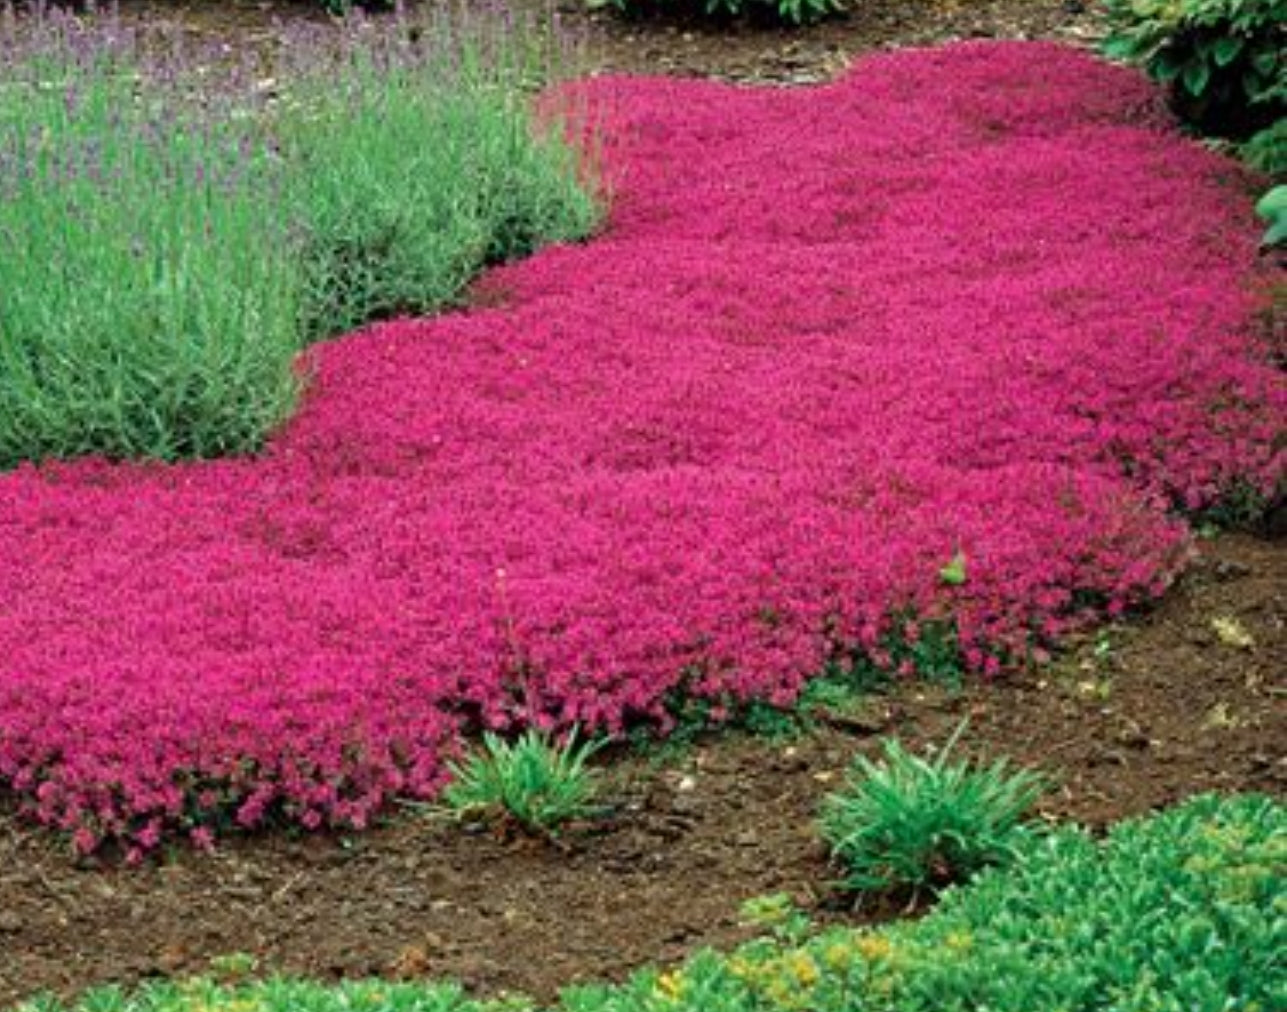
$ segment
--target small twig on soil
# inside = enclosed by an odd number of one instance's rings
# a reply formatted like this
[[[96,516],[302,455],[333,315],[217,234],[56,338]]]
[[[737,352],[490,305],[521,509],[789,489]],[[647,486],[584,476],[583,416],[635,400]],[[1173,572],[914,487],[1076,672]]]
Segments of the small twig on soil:
[[[281,901],[306,874],[301,871],[296,874],[288,881],[271,895],[270,902],[276,903]]]
[[[73,903],[65,891],[61,889],[50,880],[39,866],[33,865],[29,870],[33,876],[39,883],[53,898],[67,909],[71,909]]]

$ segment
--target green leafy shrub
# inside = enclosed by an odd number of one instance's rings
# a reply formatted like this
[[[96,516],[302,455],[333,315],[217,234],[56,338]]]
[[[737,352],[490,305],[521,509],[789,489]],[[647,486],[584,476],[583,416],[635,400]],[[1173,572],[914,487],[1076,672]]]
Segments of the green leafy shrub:
[[[1204,133],[1243,139],[1276,121],[1287,109],[1287,0],[1106,0],[1110,31],[1103,45],[1108,56],[1141,64],[1152,77],[1171,86],[1172,101],[1178,113]]]
[[[890,1008],[946,1012],[989,1007],[997,1012],[1088,1007],[1168,1010],[1282,1008],[1287,997],[1287,968],[1282,961],[1287,932],[1283,901],[1287,879],[1287,820],[1283,807],[1264,797],[1223,798],[1206,795],[1156,817],[1128,821],[1114,828],[1105,844],[1097,844],[1084,831],[1070,828],[1026,842],[1013,869],[983,873],[970,887],[950,893],[921,930],[902,933],[910,944],[905,967],[897,970]]]
[[[1043,780],[1034,773],[1011,770],[1004,759],[983,767],[951,759],[964,724],[933,760],[912,755],[895,739],[886,740],[883,761],[875,762],[861,755],[855,760],[844,789],[825,798],[820,820],[821,834],[845,872],[844,884],[855,890],[876,891],[936,889],[963,880],[985,866],[1008,862],[1029,831],[1021,821],[1043,791]]]
[[[925,918],[873,930],[829,929],[801,941],[790,914],[779,915],[789,928],[748,943],[729,956],[703,950],[676,971],[641,971],[625,986],[591,986],[567,992],[560,1007],[565,1012],[1006,1012],[1062,1012],[1093,1009],[1179,1011],[1281,1009],[1287,996],[1287,970],[1281,958],[1287,938],[1282,899],[1287,881],[1287,814],[1270,798],[1204,796],[1157,816],[1122,823],[1101,843],[1074,827],[1023,839],[1010,867],[985,870],[971,884],[950,890]]]
[[[587,0],[592,9],[611,7],[624,14],[636,16],[693,10],[712,18],[735,18],[743,16],[773,20],[788,24],[797,25],[813,22],[843,10],[848,6],[847,0],[664,0],[660,4],[653,0]]]
[[[1287,115],[1276,121],[1274,125],[1256,133],[1240,148],[1240,155],[1253,169],[1274,177],[1287,177]]]
[[[1287,185],[1280,185],[1273,188],[1261,198],[1256,207],[1258,215],[1269,224],[1262,241],[1266,247],[1279,246],[1287,244]]]
[[[453,779],[444,792],[443,801],[447,808],[462,817],[516,823],[529,831],[547,835],[570,820],[592,816],[598,784],[594,771],[586,766],[588,759],[603,746],[601,741],[577,744],[574,734],[563,746],[554,745],[536,731],[528,731],[512,744],[491,733],[484,734],[483,750],[462,763],[449,766]]]

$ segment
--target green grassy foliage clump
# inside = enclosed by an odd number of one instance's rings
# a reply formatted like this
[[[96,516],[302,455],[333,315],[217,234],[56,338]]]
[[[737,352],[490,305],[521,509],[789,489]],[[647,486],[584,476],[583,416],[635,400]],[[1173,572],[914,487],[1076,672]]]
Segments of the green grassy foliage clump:
[[[460,9],[398,16],[376,25],[359,19],[288,34],[266,66],[256,55],[201,51],[175,29],[127,27],[106,13],[84,17],[41,8],[23,13],[0,10],[0,395],[0,470],[30,460],[91,454],[169,459],[253,451],[295,407],[301,388],[292,361],[305,344],[386,314],[429,311],[451,301],[482,265],[527,253],[544,242],[582,237],[593,227],[599,209],[557,115],[538,125],[531,109],[530,92],[559,74],[566,47],[557,37]]]
[[[933,759],[910,754],[896,739],[886,741],[883,760],[856,758],[845,787],[825,798],[821,818],[822,835],[844,872],[844,883],[853,890],[882,892],[934,890],[966,879],[983,867],[1011,862],[1030,830],[1023,820],[1043,792],[1043,779],[1028,771],[1011,769],[1004,759],[987,766],[954,759],[952,752],[964,724]]]
[[[150,88],[143,75],[179,72],[166,56],[145,57],[137,34],[87,27],[69,16],[51,13],[19,18],[10,10],[0,18],[0,400],[0,469],[27,459],[94,453],[122,456],[211,455],[250,448],[290,411],[299,389],[290,364],[298,346],[296,315],[299,290],[277,208],[276,170],[256,124],[234,117],[232,96],[212,93],[205,109],[173,90]]]
[[[494,822],[513,822],[532,833],[551,834],[566,822],[592,815],[599,784],[594,770],[587,766],[588,759],[602,746],[603,741],[578,744],[574,736],[560,746],[535,731],[528,731],[512,743],[488,732],[484,736],[483,748],[461,763],[451,763],[452,781],[443,793],[444,806],[462,818],[480,818]]]
[[[626,984],[574,988],[564,993],[557,1012],[1071,1012],[1075,1010],[1271,1012],[1287,1003],[1287,810],[1268,797],[1206,795],[1157,815],[1120,823],[1103,842],[1073,826],[1024,840],[1011,867],[984,870],[969,885],[947,890],[937,908],[920,920],[874,929],[835,928],[816,933],[782,902],[760,902],[751,911],[770,931],[729,956],[704,950],[674,972],[642,971]],[[539,1007],[522,999],[476,1002],[451,985],[349,983],[333,987],[281,981],[223,986],[197,980],[186,984],[153,984],[128,997],[115,990],[94,992],[72,1007],[49,1001],[30,1003],[18,1012],[432,1012],[515,1012]]]

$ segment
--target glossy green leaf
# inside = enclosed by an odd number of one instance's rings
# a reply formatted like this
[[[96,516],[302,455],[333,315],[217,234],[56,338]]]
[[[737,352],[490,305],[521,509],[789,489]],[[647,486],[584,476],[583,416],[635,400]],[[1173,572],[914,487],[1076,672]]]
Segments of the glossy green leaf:
[[[1211,50],[1216,64],[1221,67],[1227,66],[1235,60],[1241,52],[1244,44],[1242,39],[1237,36],[1224,36],[1215,40]]]
[[[1210,67],[1204,62],[1192,61],[1184,66],[1181,77],[1183,85],[1188,92],[1195,97],[1199,97],[1203,95],[1210,80]]]

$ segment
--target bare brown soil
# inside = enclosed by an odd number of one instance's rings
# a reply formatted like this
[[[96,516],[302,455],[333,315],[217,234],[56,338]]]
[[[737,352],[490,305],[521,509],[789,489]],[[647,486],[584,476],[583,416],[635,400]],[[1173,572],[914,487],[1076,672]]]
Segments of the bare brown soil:
[[[268,836],[226,842],[213,857],[181,850],[139,869],[73,863],[60,840],[16,820],[0,801],[0,1006],[46,989],[68,995],[89,985],[200,972],[231,952],[255,956],[260,971],[330,977],[375,975],[454,977],[483,994],[515,989],[545,998],[570,981],[622,977],[641,964],[671,961],[700,945],[729,943],[742,935],[735,915],[742,899],[785,890],[823,917],[856,917],[832,901],[829,868],[813,827],[819,798],[838,784],[856,752],[875,753],[882,735],[897,734],[916,749],[943,743],[964,716],[971,720],[961,746],[975,756],[1002,756],[1046,770],[1058,783],[1042,814],[1101,826],[1205,790],[1287,791],[1287,542],[1228,536],[1201,545],[1201,556],[1176,589],[1151,613],[1103,630],[1042,671],[960,692],[906,684],[790,742],[724,735],[678,751],[614,757],[605,770],[609,817],[564,836],[560,844],[495,837],[411,812],[397,814],[381,827],[353,838]],[[878,47],[970,36],[1087,38],[1095,28],[1076,0],[863,0],[851,17],[795,33],[753,27],[715,32],[685,24],[624,23],[569,6],[566,17],[588,32],[592,65],[600,69],[710,75],[745,81],[806,82],[833,75],[853,54]],[[181,4],[131,1],[125,7],[131,17],[180,16],[193,31],[252,45],[275,17],[318,17],[312,6],[202,0]]]

